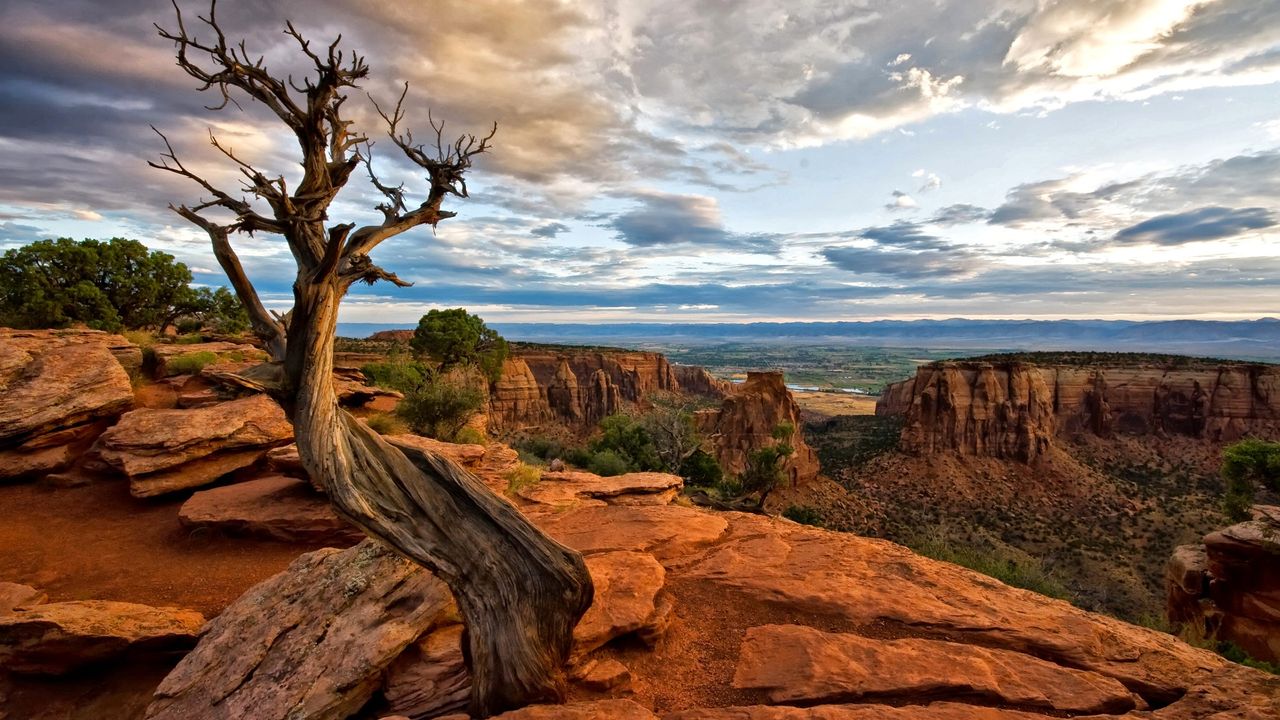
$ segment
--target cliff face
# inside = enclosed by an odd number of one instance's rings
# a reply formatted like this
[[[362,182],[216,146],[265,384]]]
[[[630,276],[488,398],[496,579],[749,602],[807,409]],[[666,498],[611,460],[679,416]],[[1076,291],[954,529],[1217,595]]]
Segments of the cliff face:
[[[736,386],[720,408],[699,411],[695,416],[699,432],[706,438],[726,473],[739,474],[746,470],[749,452],[774,443],[773,432],[780,424],[788,423],[794,430],[786,441],[795,451],[784,466],[787,477],[793,486],[813,481],[819,473],[819,464],[815,453],[804,440],[798,406],[785,386],[782,372],[752,372],[745,383]]]
[[[512,430],[557,421],[579,430],[592,427],[605,417],[620,410],[625,402],[638,403],[654,392],[683,392],[719,398],[725,396],[728,384],[715,378],[701,368],[672,365],[662,354],[650,352],[521,350],[505,362],[501,376],[491,387],[489,418],[491,426],[501,430]]]
[[[1233,642],[1255,658],[1270,661],[1280,660],[1280,550],[1280,506],[1254,506],[1254,519],[1205,535],[1203,544],[1181,546],[1176,549],[1166,568],[1167,613],[1171,622],[1195,624],[1203,637]]]
[[[942,363],[919,368],[915,379],[889,387],[877,410],[878,414],[900,414],[905,417],[900,446],[906,451],[921,454],[952,450],[965,454],[1012,459],[1031,464],[1044,456],[1055,432],[1055,418],[1052,392],[1034,367],[1021,363]]]
[[[904,416],[903,449],[915,452],[955,449],[974,454],[1032,461],[1056,436],[1072,438],[1087,434],[1108,438],[1115,434],[1142,435],[1179,435],[1228,443],[1251,433],[1269,435],[1280,431],[1280,366],[1230,365],[1192,369],[1173,369],[1154,366],[1089,368],[1066,365],[1036,366],[1024,363],[943,362],[921,367],[914,378],[887,387],[877,407],[877,414]],[[994,404],[1002,386],[1008,388]]]

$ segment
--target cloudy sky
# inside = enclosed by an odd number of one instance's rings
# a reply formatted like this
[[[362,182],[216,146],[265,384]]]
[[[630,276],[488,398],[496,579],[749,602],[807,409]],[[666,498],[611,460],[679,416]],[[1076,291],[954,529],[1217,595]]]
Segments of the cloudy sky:
[[[343,307],[346,322],[411,322],[429,307],[462,305],[501,321],[711,321],[965,317],[1247,318],[1280,313],[1280,0],[429,0],[288,0],[267,4],[223,0],[218,13],[225,30],[281,72],[304,70],[282,24],[291,17],[306,35],[327,44],[337,34],[365,55],[373,73],[363,91],[389,102],[410,82],[410,122],[426,129],[428,107],[456,133],[500,125],[492,153],[480,159],[470,176],[471,199],[451,204],[458,218],[385,243],[374,258],[416,286],[361,289]],[[199,189],[146,166],[163,148],[148,126],[163,128],[187,163],[232,189],[236,174],[209,154],[208,130],[260,167],[292,177],[297,166],[291,138],[251,104],[210,113],[214,101],[174,65],[171,47],[151,24],[173,25],[173,11],[165,0],[8,0],[0,12],[0,247],[52,236],[136,238],[190,263],[203,283],[222,284],[205,236],[165,209],[168,203],[198,201]],[[239,250],[269,304],[287,307],[293,262],[279,239],[261,235],[241,240]],[[375,221],[376,192],[357,178],[332,209],[335,221]],[[373,149],[380,174],[419,190],[422,180],[381,142]],[[372,137],[382,136],[367,95],[355,93],[347,106]],[[192,15],[207,6],[184,2]]]

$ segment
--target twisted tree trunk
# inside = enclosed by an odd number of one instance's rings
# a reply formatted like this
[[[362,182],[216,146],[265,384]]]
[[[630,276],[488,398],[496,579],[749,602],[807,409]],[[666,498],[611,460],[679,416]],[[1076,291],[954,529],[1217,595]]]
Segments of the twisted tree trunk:
[[[334,332],[340,291],[334,282],[296,286],[285,364],[285,404],[295,427],[300,457],[310,476],[322,484],[338,514],[438,575],[451,587],[466,623],[466,650],[472,675],[472,715],[483,717],[533,702],[563,700],[563,680],[559,670],[567,659],[573,628],[592,601],[592,583],[580,555],[558,544],[532,525],[517,509],[494,494],[478,478],[447,459],[410,448],[393,446],[339,407],[332,382]]]

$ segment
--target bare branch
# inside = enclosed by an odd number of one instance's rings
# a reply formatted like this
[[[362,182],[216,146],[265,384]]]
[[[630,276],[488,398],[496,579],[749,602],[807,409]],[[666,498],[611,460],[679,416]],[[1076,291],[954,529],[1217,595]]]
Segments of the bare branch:
[[[284,228],[277,220],[266,217],[256,212],[248,202],[242,198],[237,198],[217,188],[203,178],[188,169],[178,158],[170,142],[162,132],[152,126],[153,130],[161,137],[166,149],[160,162],[147,161],[151,167],[170,172],[189,179],[195,182],[215,198],[201,203],[194,209],[199,210],[218,205],[236,214],[238,221],[229,228],[252,233],[259,230],[276,233],[282,233]]]
[[[366,255],[358,255],[347,260],[346,266],[339,275],[344,290],[357,281],[372,285],[381,280],[390,282],[398,287],[411,287],[413,283],[406,281],[374,264]]]

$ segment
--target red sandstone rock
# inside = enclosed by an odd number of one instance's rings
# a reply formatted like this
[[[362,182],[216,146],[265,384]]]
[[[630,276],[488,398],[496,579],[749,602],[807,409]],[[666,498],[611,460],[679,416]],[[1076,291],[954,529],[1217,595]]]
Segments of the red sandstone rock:
[[[179,509],[179,522],[187,529],[214,529],[228,534],[291,542],[321,542],[339,546],[354,544],[365,538],[365,534],[337,516],[324,495],[317,492],[305,481],[281,475],[268,476],[194,493]]]
[[[224,371],[230,372],[268,360],[266,352],[250,344],[220,341],[192,344],[158,344],[151,347],[156,362],[152,373],[157,379],[193,372],[193,367],[175,366],[174,361],[179,358],[190,357],[198,354],[214,357],[208,364],[219,364]]]
[[[688,710],[666,715],[663,720],[1044,720],[1046,715],[978,706],[960,703],[936,702],[925,705],[912,705],[897,707],[875,704],[843,705],[827,705],[804,708],[759,706]]]
[[[613,699],[586,703],[577,703],[565,705],[543,705],[531,706],[495,716],[494,720],[657,720],[657,716],[642,706],[630,700]]]
[[[292,437],[292,427],[277,404],[265,396],[253,395],[242,399],[207,407],[187,410],[163,410],[143,409],[130,412],[98,439],[95,450],[102,462],[129,478],[132,495],[146,497],[208,484],[229,473],[257,462],[271,448],[289,441]]]
[[[414,717],[431,718],[465,708],[470,695],[470,679],[462,651],[463,629],[462,624],[449,624],[427,634],[411,645],[388,668],[382,693],[390,711]]]
[[[416,565],[370,540],[344,551],[325,549],[303,555],[286,570],[254,587],[210,622],[203,639],[160,684],[146,716],[151,720],[222,720],[228,718],[253,718],[257,720],[344,720],[364,706],[382,684],[384,670],[427,630],[457,615],[446,585]]]
[[[625,551],[590,555],[585,559],[594,584],[594,597],[592,605],[574,630],[573,657],[581,657],[618,638],[635,634],[650,644],[656,642],[669,622],[670,606],[658,601],[665,582],[666,572],[653,556],[647,553]]]
[[[675,505],[641,506],[606,505],[585,507],[569,512],[551,512],[534,515],[534,520],[555,539],[586,554],[623,550],[632,550],[651,553],[661,560],[691,555],[720,539],[729,524],[720,515]]]
[[[7,582],[0,582],[0,616],[11,614],[16,610],[23,610],[47,601],[47,595],[43,592],[26,585]]]
[[[125,346],[138,350],[122,338],[92,331],[17,331],[0,328],[0,393],[5,399],[0,405],[0,480],[37,477],[69,467],[88,448],[111,420],[133,407],[134,397],[129,375],[113,353],[113,348]]]
[[[197,612],[167,608],[156,608],[130,603],[102,601],[77,601],[43,604],[0,616],[0,667],[13,673],[59,675],[130,652],[135,653],[147,652],[164,653],[187,649],[194,644],[205,618]]]
[[[586,689],[595,692],[607,692],[624,689],[630,684],[631,678],[630,672],[626,666],[614,659],[606,659],[599,661],[590,661],[575,678],[578,683]]]
[[[610,503],[643,504],[669,504],[683,485],[683,480],[679,476],[663,473],[630,473],[609,477],[602,477],[591,473],[571,471],[544,472],[538,482],[518,490],[518,496],[532,502],[551,505],[564,505],[592,501]]]
[[[765,691],[771,703],[803,705],[887,697],[960,697],[994,703],[1076,713],[1122,713],[1137,707],[1132,694],[1116,680],[1093,673],[1063,667],[1018,653],[927,639],[876,640],[849,633],[830,633],[794,625],[768,625],[748,630],[734,678],[736,688]]]
[[[706,439],[723,469],[728,473],[741,475],[747,468],[747,461],[751,452],[775,443],[773,433],[778,426],[785,423],[794,429],[786,441],[795,451],[783,465],[791,486],[814,481],[819,472],[819,464],[815,453],[804,441],[800,409],[787,389],[781,372],[751,372],[744,383],[735,387],[719,409],[699,411],[695,417],[698,429]]]

